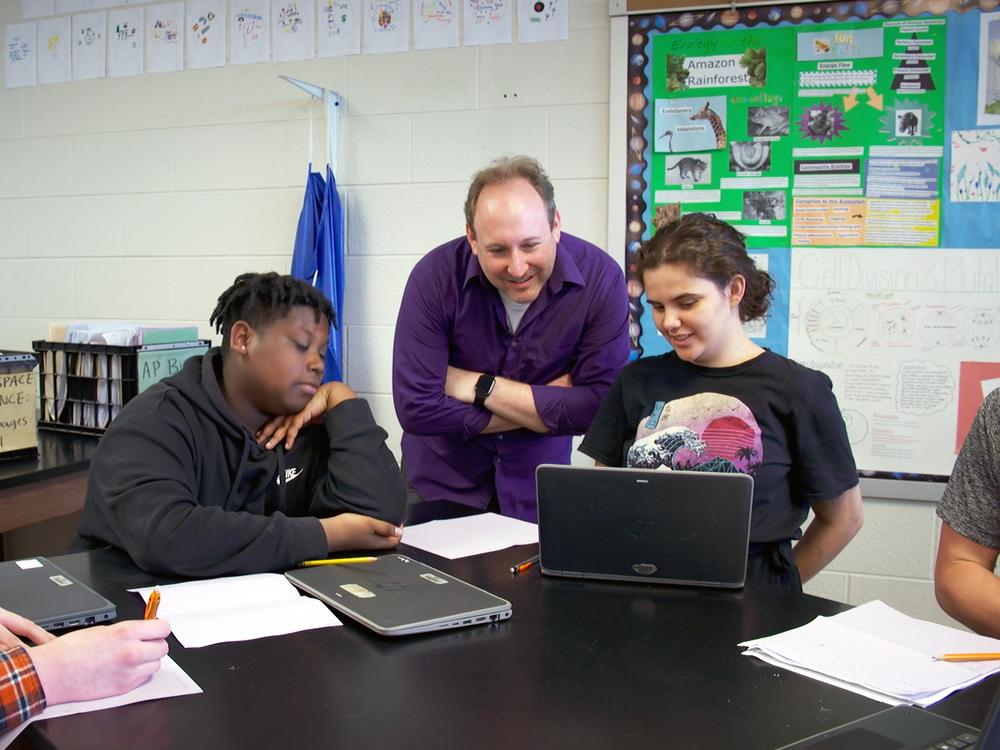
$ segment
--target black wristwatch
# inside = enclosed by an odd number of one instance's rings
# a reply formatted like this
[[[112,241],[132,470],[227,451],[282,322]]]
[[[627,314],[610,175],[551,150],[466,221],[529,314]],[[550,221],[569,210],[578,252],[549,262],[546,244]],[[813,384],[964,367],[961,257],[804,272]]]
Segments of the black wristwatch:
[[[475,388],[475,398],[474,402],[477,407],[484,408],[486,400],[491,394],[495,386],[495,375],[483,373],[478,379]]]

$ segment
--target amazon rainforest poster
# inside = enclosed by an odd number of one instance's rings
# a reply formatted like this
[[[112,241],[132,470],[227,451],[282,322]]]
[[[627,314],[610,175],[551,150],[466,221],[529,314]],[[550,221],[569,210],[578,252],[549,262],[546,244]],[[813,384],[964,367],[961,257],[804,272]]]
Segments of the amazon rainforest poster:
[[[748,326],[752,339],[782,354],[788,353],[790,247],[937,247],[941,238],[941,193],[950,184],[944,168],[946,139],[943,113],[946,93],[947,21],[942,14],[859,19],[850,15],[869,6],[855,5],[748,8],[720,13],[664,13],[630,18],[628,109],[629,149],[627,255],[662,225],[686,213],[706,210],[738,227],[757,263],[766,267],[778,283],[770,317]],[[668,348],[643,310],[641,283],[633,276],[629,279],[633,306],[633,347],[638,355],[658,353]],[[807,9],[824,17],[805,18]]]
[[[652,35],[648,71],[652,113],[649,162],[650,222],[654,225],[683,211],[709,210],[739,227],[754,248],[780,244],[819,246],[937,246],[939,239],[939,206],[945,138],[943,120],[946,19],[924,17],[789,27]],[[902,213],[911,219],[904,223],[890,220]]]

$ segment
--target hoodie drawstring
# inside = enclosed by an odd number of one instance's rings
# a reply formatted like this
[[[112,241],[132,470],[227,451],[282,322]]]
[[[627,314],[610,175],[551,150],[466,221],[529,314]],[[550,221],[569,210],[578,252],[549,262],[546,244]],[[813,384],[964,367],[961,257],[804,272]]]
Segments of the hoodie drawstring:
[[[283,443],[279,442],[276,448],[278,463],[279,506],[278,510],[284,513],[286,506],[286,480],[285,459],[283,447]]]

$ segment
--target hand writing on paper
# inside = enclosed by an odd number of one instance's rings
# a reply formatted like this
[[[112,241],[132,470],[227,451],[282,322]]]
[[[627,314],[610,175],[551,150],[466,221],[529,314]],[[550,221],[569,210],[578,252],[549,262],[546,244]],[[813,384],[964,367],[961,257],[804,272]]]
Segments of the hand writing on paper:
[[[125,621],[109,626],[96,626],[71,632],[30,649],[30,654],[50,705],[72,701],[98,699],[127,692],[142,684],[160,668],[160,661],[169,651],[166,639],[170,632],[170,624],[162,619]]]

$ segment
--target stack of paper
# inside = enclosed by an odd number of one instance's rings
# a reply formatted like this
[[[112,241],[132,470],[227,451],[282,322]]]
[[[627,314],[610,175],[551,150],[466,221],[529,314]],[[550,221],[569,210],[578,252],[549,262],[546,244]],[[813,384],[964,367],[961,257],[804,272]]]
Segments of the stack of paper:
[[[915,703],[925,707],[1000,670],[1000,661],[949,663],[934,658],[946,653],[1000,652],[1000,641],[906,616],[877,600],[832,617],[819,617],[805,626],[772,636],[739,643],[749,649],[743,654],[757,657],[766,662],[893,705]]]

